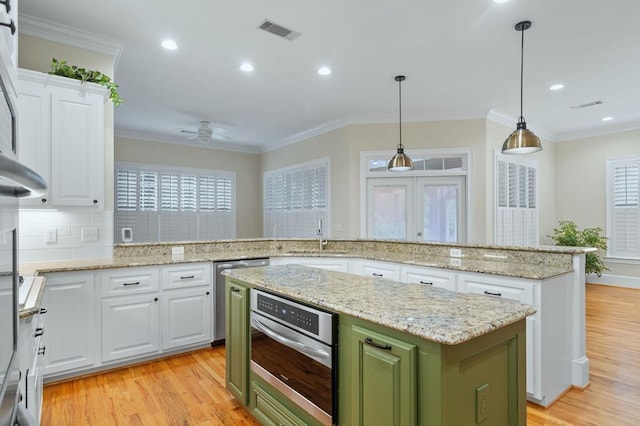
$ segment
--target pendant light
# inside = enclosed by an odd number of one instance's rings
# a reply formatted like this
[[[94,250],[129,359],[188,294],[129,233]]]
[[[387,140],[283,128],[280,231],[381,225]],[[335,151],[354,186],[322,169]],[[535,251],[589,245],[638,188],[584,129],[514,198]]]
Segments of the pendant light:
[[[413,170],[413,165],[412,161],[404,152],[404,148],[402,142],[402,125],[401,102],[401,82],[405,80],[406,76],[396,76],[394,80],[398,82],[399,88],[399,142],[397,152],[390,160],[387,167],[387,170],[393,172],[401,172]]]
[[[531,21],[522,21],[515,25],[515,30],[521,32],[522,35],[521,50],[520,97],[520,115],[517,123],[517,127],[503,143],[502,150],[502,154],[525,154],[537,152],[542,150],[540,139],[531,131],[527,129],[525,120],[523,116],[523,61],[524,39],[524,31],[531,27]]]

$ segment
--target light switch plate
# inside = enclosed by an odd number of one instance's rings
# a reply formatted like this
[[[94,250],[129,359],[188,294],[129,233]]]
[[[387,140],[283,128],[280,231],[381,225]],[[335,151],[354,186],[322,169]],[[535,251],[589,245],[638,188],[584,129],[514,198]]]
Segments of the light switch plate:
[[[57,241],[57,228],[49,228],[45,229],[45,243],[56,243]]]
[[[450,251],[450,257],[462,258],[462,251],[461,249],[451,248]]]
[[[178,246],[180,247],[172,247],[172,256],[179,255],[184,255],[184,247],[182,246]]]

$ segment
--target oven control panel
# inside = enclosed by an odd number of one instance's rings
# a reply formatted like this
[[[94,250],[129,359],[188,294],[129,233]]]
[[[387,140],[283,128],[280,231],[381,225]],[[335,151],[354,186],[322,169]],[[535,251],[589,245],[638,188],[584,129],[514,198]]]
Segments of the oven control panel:
[[[263,294],[258,294],[257,299],[257,311],[265,313],[286,323],[302,329],[315,335],[319,335],[319,315],[313,312],[306,310],[304,306],[300,306],[280,300],[275,299]]]

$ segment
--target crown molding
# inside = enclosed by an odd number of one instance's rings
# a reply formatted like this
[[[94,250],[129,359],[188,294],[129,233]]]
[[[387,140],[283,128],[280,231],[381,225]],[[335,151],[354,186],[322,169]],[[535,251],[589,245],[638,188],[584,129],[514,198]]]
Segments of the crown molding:
[[[119,41],[95,34],[24,14],[19,14],[19,33],[26,35],[59,43],[84,49],[111,56],[113,59],[114,70],[116,68],[125,45]]]
[[[640,122],[636,121],[629,122],[612,125],[571,132],[562,133],[556,142],[564,142],[587,138],[634,131],[640,130]]]
[[[518,120],[517,118],[501,112],[492,108],[486,116],[486,119],[511,128],[515,128],[514,127]],[[543,129],[535,127],[527,126],[531,131],[535,133],[538,137],[544,140],[552,142],[556,142],[560,140],[560,135],[555,133],[549,132]]]
[[[212,142],[205,144],[189,140],[181,140],[178,138],[170,137],[162,135],[125,129],[115,129],[114,134],[115,138],[124,138],[152,142],[156,142],[172,144],[176,144],[206,149],[230,151],[237,152],[255,154],[261,153],[260,147],[249,145],[242,145],[226,142]]]
[[[268,152],[277,149],[300,142],[333,130],[336,130],[351,124],[347,118],[338,118],[340,119],[333,120],[323,123],[316,127],[311,128],[287,137],[281,140],[272,142],[263,147],[262,152]]]

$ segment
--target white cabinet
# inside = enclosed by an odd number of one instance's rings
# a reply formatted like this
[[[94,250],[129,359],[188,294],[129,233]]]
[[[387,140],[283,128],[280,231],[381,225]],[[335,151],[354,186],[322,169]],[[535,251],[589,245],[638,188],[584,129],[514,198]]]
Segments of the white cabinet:
[[[363,276],[370,276],[383,278],[396,281],[400,281],[400,266],[396,263],[380,261],[359,259],[357,260],[352,260],[349,266],[349,272],[352,273]]]
[[[148,293],[120,297],[108,298],[102,301],[102,361],[106,362],[155,353],[160,350],[159,301],[157,293]]]
[[[42,324],[40,312],[20,320],[20,336],[19,340],[20,348],[20,365],[22,373],[22,379],[20,383],[20,392],[24,399],[24,404],[27,410],[33,417],[40,424],[43,391],[42,364],[41,360],[45,352],[45,348],[42,342],[44,330]]]
[[[456,291],[456,274],[448,271],[436,268],[413,266],[400,265],[400,282],[409,283],[421,284],[444,289],[452,291]]]
[[[43,372],[45,377],[68,371],[86,368],[95,365],[98,361],[99,336],[98,317],[95,306],[94,274],[90,273],[57,273],[48,275],[42,305],[48,312],[41,321],[46,332],[43,336],[46,350],[44,357],[44,365]]]
[[[213,294],[213,273],[212,264],[188,264],[164,267],[162,271],[162,346],[164,350],[212,341],[213,319],[213,308],[215,304],[215,298]]]
[[[162,293],[162,309],[163,313],[162,320],[163,349],[170,349],[198,343],[212,341],[212,315],[214,303],[212,292],[210,287],[205,286],[204,288],[199,287],[180,290],[171,290]]]
[[[28,165],[45,178],[49,184],[48,194],[36,200],[25,201],[20,206],[31,207],[75,207],[86,206],[100,208],[104,207],[104,105],[108,91],[101,86],[90,83],[82,83],[76,80],[21,69],[19,70],[18,101],[19,124],[18,132],[21,161]]]

